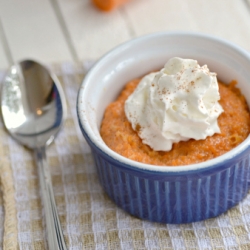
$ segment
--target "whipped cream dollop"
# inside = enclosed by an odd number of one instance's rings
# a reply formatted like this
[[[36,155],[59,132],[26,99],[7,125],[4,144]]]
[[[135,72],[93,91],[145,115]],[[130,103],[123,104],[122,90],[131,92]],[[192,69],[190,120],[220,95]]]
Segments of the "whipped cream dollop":
[[[143,77],[136,89],[128,98],[125,103],[125,113],[133,128],[137,131],[143,142],[156,151],[167,151],[171,150],[173,144],[182,141],[186,141],[192,138],[196,140],[204,139],[216,133],[220,133],[220,129],[216,120],[223,111],[222,107],[218,102],[220,97],[216,73],[209,72],[208,65],[200,66],[196,60],[174,57],[167,62],[164,68],[157,72],[151,73]]]

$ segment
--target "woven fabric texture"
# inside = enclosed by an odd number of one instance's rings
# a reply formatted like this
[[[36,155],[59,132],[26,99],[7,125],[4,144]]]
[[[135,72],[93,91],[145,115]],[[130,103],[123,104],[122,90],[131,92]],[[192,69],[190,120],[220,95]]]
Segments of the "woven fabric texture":
[[[76,113],[76,102],[78,90],[86,71],[86,65],[75,65],[67,63],[51,67],[58,76],[63,86],[67,99],[68,113],[63,129],[47,151],[47,159],[51,169],[54,192],[60,219],[67,246],[71,250],[85,249],[89,250],[150,249],[154,250],[177,249],[212,249],[245,250],[250,249],[250,194],[238,205],[219,217],[195,223],[179,225],[161,224],[144,221],[133,217],[117,207],[107,196],[100,185],[90,150],[79,129]],[[46,239],[44,218],[39,189],[37,171],[32,152],[21,146],[6,133],[1,122],[0,127],[1,190],[0,201],[0,241],[1,249],[41,250],[46,249]],[[0,81],[4,73],[0,72]]]

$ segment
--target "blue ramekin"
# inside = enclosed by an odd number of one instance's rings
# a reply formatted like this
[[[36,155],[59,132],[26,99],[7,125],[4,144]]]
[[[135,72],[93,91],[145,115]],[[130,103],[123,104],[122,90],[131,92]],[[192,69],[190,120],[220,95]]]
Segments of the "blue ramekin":
[[[219,157],[202,163],[185,166],[168,167],[154,166],[133,161],[117,154],[107,147],[100,136],[99,129],[106,105],[114,100],[126,82],[134,78],[142,75],[154,69],[159,68],[172,56],[178,56],[196,59],[202,64],[206,63],[211,70],[218,73],[220,80],[227,82],[236,79],[241,90],[245,95],[249,105],[250,101],[250,58],[247,52],[235,45],[223,40],[210,36],[193,33],[177,32],[175,33],[159,33],[146,36],[130,41],[116,48],[107,54],[97,62],[85,78],[78,94],[77,107],[77,113],[81,130],[92,151],[101,184],[111,199],[120,207],[134,216],[147,220],[164,223],[186,223],[198,221],[217,216],[237,204],[246,196],[249,187],[248,183],[250,171],[249,169],[250,137],[233,150]]]

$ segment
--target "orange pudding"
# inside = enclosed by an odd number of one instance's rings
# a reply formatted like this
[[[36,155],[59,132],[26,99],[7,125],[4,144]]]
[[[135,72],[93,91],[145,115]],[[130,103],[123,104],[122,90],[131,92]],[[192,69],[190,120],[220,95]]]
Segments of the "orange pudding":
[[[119,154],[132,160],[154,165],[170,166],[185,165],[197,163],[209,160],[221,155],[229,151],[246,139],[250,132],[250,116],[247,104],[244,97],[236,86],[236,81],[233,81],[228,85],[219,82],[219,90],[221,98],[219,102],[224,110],[224,112],[219,116],[218,121],[221,133],[208,137],[204,140],[197,140],[191,139],[187,141],[182,141],[174,144],[172,150],[166,152],[164,151],[155,151],[145,144],[143,144],[141,139],[133,129],[126,117],[124,109],[124,104],[129,95],[134,91],[140,80],[141,79],[135,79],[127,84],[115,102],[111,103],[106,109],[102,123],[100,132],[104,141],[111,149]]]

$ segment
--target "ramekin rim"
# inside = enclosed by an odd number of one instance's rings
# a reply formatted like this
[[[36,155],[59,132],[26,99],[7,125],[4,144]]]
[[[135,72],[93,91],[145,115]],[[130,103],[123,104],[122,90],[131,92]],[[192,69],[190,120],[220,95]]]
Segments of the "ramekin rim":
[[[145,35],[132,39],[117,46],[106,53],[95,63],[86,75],[80,87],[77,97],[77,111],[78,121],[82,129],[92,143],[100,150],[106,155],[119,162],[131,167],[140,169],[141,170],[145,170],[157,172],[184,172],[200,170],[214,168],[214,166],[218,166],[229,160],[235,159],[235,156],[239,155],[250,146],[250,135],[240,144],[236,147],[228,152],[222,155],[207,161],[194,164],[187,165],[181,166],[163,166],[153,165],[135,161],[125,157],[110,149],[103,141],[101,145],[98,140],[94,140],[94,133],[89,133],[91,130],[89,124],[85,122],[80,114],[81,97],[85,88],[81,87],[86,84],[91,76],[95,71],[98,66],[106,61],[109,57],[128,46],[129,46],[133,43],[139,42],[145,39],[153,39],[154,37],[165,36],[182,36],[197,37],[224,44],[228,47],[232,48],[239,53],[245,57],[250,61],[250,54],[245,50],[239,46],[233,43],[222,38],[207,34],[195,32],[181,31],[173,31],[171,32],[158,32]]]

